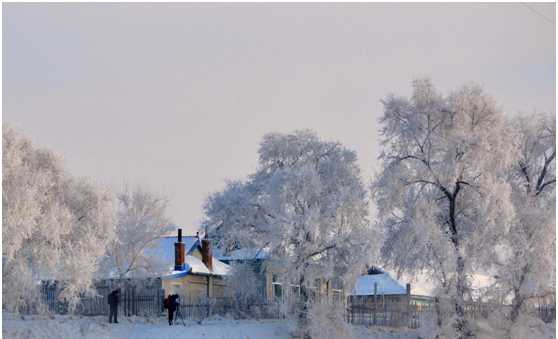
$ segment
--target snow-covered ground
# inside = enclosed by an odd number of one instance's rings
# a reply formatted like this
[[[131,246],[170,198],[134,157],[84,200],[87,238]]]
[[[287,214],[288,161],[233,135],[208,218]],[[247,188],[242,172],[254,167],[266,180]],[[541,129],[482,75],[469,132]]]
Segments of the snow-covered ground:
[[[168,326],[163,319],[121,318],[119,324],[108,324],[106,317],[94,317],[60,316],[53,317],[41,316],[29,316],[23,317],[12,314],[3,314],[2,334],[4,338],[15,339],[36,339],[40,338],[67,339],[71,338],[90,339],[123,339],[127,338],[144,339],[178,339],[182,338],[227,339],[291,339],[289,322],[280,320],[230,320],[224,319],[207,321],[202,324],[192,323],[187,323],[187,326]],[[359,326],[354,326],[355,339],[417,339],[415,332],[408,330],[397,330],[385,328],[367,328]]]

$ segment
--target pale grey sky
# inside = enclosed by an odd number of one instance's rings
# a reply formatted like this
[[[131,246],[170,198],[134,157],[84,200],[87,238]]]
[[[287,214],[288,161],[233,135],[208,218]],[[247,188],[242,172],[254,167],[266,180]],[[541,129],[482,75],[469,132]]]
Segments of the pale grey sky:
[[[429,75],[443,92],[470,80],[483,84],[507,112],[555,111],[555,25],[542,16],[555,22],[555,4],[473,4],[361,4],[54,4],[3,4],[3,119],[31,137],[38,144],[62,154],[71,173],[90,177],[117,188],[124,182],[141,184],[172,198],[171,218],[192,233],[202,218],[202,203],[209,193],[222,187],[226,178],[241,178],[256,168],[258,142],[266,132],[313,128],[324,138],[336,140],[357,151],[366,181],[372,177],[378,152],[377,120],[382,110],[380,99],[390,92],[408,95],[412,78]]]

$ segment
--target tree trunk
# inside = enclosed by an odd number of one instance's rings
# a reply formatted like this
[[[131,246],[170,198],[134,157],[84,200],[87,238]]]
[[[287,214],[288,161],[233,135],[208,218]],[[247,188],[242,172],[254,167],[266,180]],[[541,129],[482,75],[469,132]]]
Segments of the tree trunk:
[[[459,253],[459,247],[456,247],[457,257],[456,263],[457,267],[456,296],[455,294],[454,299],[454,303],[456,315],[455,326],[457,333],[457,339],[462,339],[472,337],[474,336],[470,328],[469,322],[466,318],[464,301],[465,293],[467,288],[466,284],[465,263],[463,256]]]
[[[519,289],[514,289],[514,298],[512,302],[512,306],[510,314],[510,319],[512,323],[516,321],[519,315],[522,306],[524,302],[524,297],[520,294]]]
[[[435,309],[436,317],[436,323],[439,329],[442,325],[442,312],[441,308],[440,301],[439,297],[435,297],[434,300]]]
[[[522,268],[518,286],[513,289],[514,294],[513,296],[511,313],[510,314],[510,319],[512,323],[516,321],[519,315],[522,306],[525,300],[525,296],[521,295],[521,288],[526,278],[527,272],[528,274],[529,268],[527,264]]]
[[[456,316],[454,326],[457,332],[457,339],[462,339],[470,337],[474,337],[467,320],[465,316],[464,299],[467,287],[467,278],[465,270],[465,260],[461,252],[456,216],[457,197],[461,187],[457,182],[455,188],[452,194],[447,193],[449,201],[449,222],[452,242],[456,256],[456,271],[457,275],[456,288],[456,293],[453,300]]]
[[[298,315],[297,322],[298,320],[298,328],[300,332],[300,338],[307,339],[311,339],[311,337],[308,326],[309,323],[308,318],[308,311],[309,307],[308,302],[309,300],[308,293],[305,286],[305,278],[303,274],[299,279],[300,297],[297,301]]]

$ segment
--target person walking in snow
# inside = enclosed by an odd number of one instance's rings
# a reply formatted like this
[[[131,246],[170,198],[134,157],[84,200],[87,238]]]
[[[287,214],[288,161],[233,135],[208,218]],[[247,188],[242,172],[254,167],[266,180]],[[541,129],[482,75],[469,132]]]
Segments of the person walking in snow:
[[[165,301],[165,305],[167,309],[168,313],[168,318],[169,326],[173,324],[174,313],[177,309],[178,303],[178,295],[176,294],[172,294],[174,295],[169,295]]]
[[[118,305],[120,300],[120,288],[114,290],[109,294],[107,299],[109,306],[109,323],[113,323],[112,319],[114,318],[114,323],[118,323],[117,318],[118,309]]]

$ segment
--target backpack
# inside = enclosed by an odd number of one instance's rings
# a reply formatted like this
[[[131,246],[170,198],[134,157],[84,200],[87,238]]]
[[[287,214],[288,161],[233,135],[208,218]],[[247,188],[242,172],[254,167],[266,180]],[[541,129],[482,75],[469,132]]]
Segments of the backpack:
[[[167,298],[165,298],[163,302],[163,306],[166,310],[167,309],[169,308],[169,299]]]

